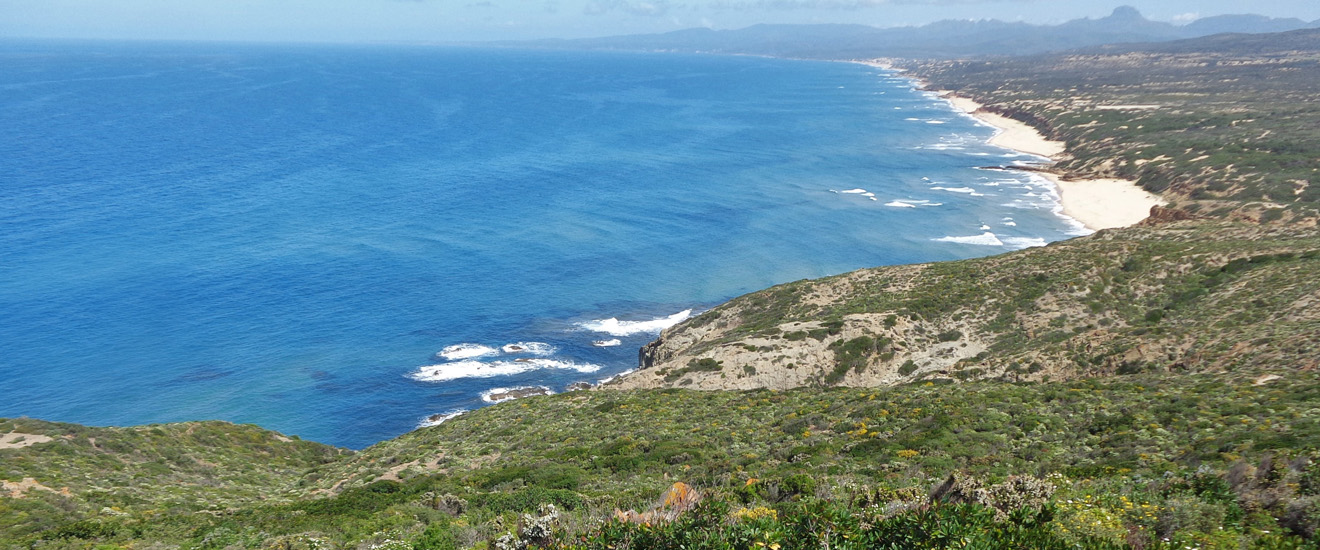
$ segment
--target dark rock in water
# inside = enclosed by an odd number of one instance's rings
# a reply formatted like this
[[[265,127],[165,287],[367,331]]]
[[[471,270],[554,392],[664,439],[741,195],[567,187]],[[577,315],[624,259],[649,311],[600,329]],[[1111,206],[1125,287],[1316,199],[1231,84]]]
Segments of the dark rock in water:
[[[554,392],[544,387],[523,387],[517,388],[498,389],[491,391],[486,397],[489,402],[500,402],[510,400],[536,396],[550,395]]]
[[[581,391],[588,390],[592,389],[593,385],[587,382],[575,382],[566,387],[566,391]]]

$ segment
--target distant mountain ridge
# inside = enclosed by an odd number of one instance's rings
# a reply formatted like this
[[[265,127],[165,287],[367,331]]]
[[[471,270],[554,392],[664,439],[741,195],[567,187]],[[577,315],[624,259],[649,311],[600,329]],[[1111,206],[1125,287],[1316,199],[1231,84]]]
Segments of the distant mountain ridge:
[[[849,24],[762,24],[735,30],[688,29],[659,34],[632,35],[582,39],[505,42],[501,45],[561,49],[591,49],[694,52],[763,55],[805,58],[862,58],[885,57],[938,58],[1026,55],[1109,44],[1163,42],[1229,32],[1240,33],[1278,32],[1309,28],[1320,28],[1320,20],[1308,22],[1293,18],[1274,18],[1258,15],[1224,15],[1204,18],[1183,26],[1148,20],[1135,8],[1124,6],[1115,9],[1108,17],[1077,19],[1057,25],[1041,25],[995,20],[945,20],[918,27],[881,28]]]

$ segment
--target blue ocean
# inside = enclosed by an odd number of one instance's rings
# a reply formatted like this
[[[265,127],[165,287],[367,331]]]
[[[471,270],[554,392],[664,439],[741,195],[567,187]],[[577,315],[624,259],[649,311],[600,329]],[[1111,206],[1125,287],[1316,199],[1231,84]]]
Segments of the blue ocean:
[[[718,56],[417,47],[10,41],[0,45],[0,414],[102,426],[207,419],[252,423],[309,439],[360,449],[451,413],[486,406],[492,389],[543,386],[558,393],[574,382],[596,382],[636,367],[638,348],[674,322],[738,295],[776,284],[872,266],[985,256],[1071,237],[1080,227],[1057,214],[1057,198],[1049,184],[1024,173],[983,169],[1033,159],[984,143],[995,132],[889,72],[858,64]]]

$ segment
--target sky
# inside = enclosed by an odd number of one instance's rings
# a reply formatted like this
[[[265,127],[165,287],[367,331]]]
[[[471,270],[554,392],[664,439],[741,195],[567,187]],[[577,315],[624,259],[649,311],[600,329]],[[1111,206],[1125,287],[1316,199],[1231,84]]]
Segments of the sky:
[[[1308,21],[1320,19],[1320,0],[1272,0],[1248,3],[1237,0],[1116,0],[1111,5],[1091,0],[0,0],[0,37],[30,37],[325,42],[457,42],[545,38],[572,38],[660,32],[697,27],[732,29],[760,23],[857,23],[881,27],[920,25],[943,19],[995,19],[1050,24],[1083,17],[1101,18],[1121,4],[1135,7],[1151,20],[1181,23],[1208,16],[1249,12],[1277,17],[1295,17]]]

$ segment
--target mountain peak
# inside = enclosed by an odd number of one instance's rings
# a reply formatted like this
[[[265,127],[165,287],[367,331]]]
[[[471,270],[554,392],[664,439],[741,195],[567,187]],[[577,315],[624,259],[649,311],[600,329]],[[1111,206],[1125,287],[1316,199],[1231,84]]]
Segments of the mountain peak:
[[[1140,20],[1144,18],[1140,12],[1134,7],[1125,5],[1125,6],[1116,7],[1107,19],[1120,20]]]

